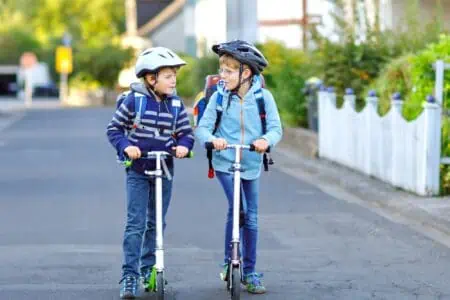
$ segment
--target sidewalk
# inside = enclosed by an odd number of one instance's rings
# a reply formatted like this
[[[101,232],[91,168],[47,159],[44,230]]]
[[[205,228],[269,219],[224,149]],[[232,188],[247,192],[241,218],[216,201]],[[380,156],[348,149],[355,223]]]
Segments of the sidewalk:
[[[318,187],[327,193],[339,199],[358,204],[367,208],[397,223],[402,223],[443,244],[450,247],[450,196],[444,197],[422,197],[397,189],[392,186],[377,179],[371,178],[363,174],[332,162],[316,157],[317,149],[317,137],[315,133],[300,128],[298,129],[285,129],[285,134],[274,156],[276,167],[282,171]]]

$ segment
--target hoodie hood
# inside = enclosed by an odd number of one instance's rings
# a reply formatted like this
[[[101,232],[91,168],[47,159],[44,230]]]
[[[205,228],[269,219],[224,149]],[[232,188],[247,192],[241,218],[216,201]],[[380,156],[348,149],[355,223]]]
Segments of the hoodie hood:
[[[148,90],[145,85],[145,84],[138,82],[134,83],[133,82],[130,86],[130,88],[133,92],[137,92],[148,96],[152,98],[154,98],[153,97]]]
[[[144,83],[136,82],[137,83],[133,83],[130,85],[130,89],[134,92],[137,92],[148,96],[151,98],[155,98],[155,94],[154,96],[152,92],[150,92]],[[176,97],[176,89],[173,95],[165,95],[167,96],[163,98],[165,99],[170,99]]]

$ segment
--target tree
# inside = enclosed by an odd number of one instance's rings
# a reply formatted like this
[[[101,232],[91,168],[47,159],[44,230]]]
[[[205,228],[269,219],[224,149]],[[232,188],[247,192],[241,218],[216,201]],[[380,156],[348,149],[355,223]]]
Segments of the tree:
[[[34,51],[38,56],[39,60],[47,62],[54,73],[54,59],[56,46],[61,45],[64,33],[69,33],[72,37],[72,43],[75,69],[72,78],[79,76],[85,80],[93,81],[106,86],[112,86],[115,79],[122,68],[132,57],[132,53],[120,46],[120,36],[125,29],[124,5],[122,0],[43,0],[39,1],[17,0],[0,0],[0,45],[4,51],[0,51],[0,63],[17,64],[21,53],[28,51]],[[57,78],[55,73],[52,78]]]

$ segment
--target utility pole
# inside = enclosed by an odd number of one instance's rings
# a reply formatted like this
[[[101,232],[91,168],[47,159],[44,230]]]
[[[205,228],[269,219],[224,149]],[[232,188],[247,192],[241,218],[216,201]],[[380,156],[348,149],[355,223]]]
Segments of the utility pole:
[[[184,9],[184,20],[185,46],[185,50],[190,56],[197,57],[197,44],[195,30],[195,14],[196,0],[187,0]]]
[[[227,14],[227,40],[240,39],[245,40],[252,43],[256,42],[258,37],[258,18],[257,14],[258,0],[226,0]]]
[[[126,22],[126,32],[129,37],[133,37],[137,35],[137,15],[136,0],[125,0],[125,4]]]
[[[380,30],[381,32],[380,19],[380,0],[373,0],[374,10],[374,25],[376,33],[379,34]]]
[[[306,51],[308,43],[307,38],[307,33],[308,21],[308,17],[307,4],[308,4],[307,0],[302,0],[302,14],[303,12],[302,22],[301,27],[302,25],[302,42],[303,50]]]

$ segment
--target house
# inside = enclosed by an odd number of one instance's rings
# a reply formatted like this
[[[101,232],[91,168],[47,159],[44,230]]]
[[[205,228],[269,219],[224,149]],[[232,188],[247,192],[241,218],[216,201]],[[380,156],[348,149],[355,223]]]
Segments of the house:
[[[124,0],[128,3],[134,2],[134,19],[127,13],[127,29],[130,34],[151,42],[152,46],[166,46],[176,51],[190,54],[196,56],[205,54],[214,43],[239,38],[255,42],[263,42],[270,39],[280,40],[290,47],[307,47],[308,32],[302,29],[306,26],[317,26],[318,31],[332,39],[339,39],[339,35],[335,34],[335,26],[332,14],[340,14],[348,20],[356,22],[357,29],[363,36],[366,29],[365,18],[374,25],[378,15],[379,30],[404,30],[403,24],[409,13],[410,0],[342,0],[345,7],[342,12],[337,9],[336,0],[285,0],[279,1],[267,0]],[[446,28],[450,30],[450,1],[445,0],[423,0],[418,2],[420,20],[425,24],[429,21],[435,19],[437,13],[441,14]],[[128,23],[133,19],[135,28]],[[359,18],[352,20],[355,15]],[[132,9],[133,5],[126,5]]]
[[[127,31],[124,37],[124,44],[132,46],[140,50],[150,46],[162,46],[170,48],[178,52],[182,52],[196,55],[196,42],[194,36],[194,27],[195,23],[193,11],[194,11],[195,0],[126,0],[126,5]]]
[[[377,10],[377,2],[379,12],[381,29],[388,29],[396,31],[400,30],[404,30],[405,21],[408,17],[408,14],[414,13],[415,2],[417,2],[418,8],[418,15],[422,24],[426,24],[440,16],[446,29],[450,29],[450,1],[446,0],[423,0],[419,1],[403,0],[346,0],[346,5],[350,8],[354,2],[361,12],[362,7],[365,6],[367,14],[372,23],[374,21]]]
[[[182,52],[196,55],[196,43],[192,27],[187,27],[186,23],[193,23],[193,15],[189,5],[190,0],[125,0],[126,12],[126,32],[121,39],[124,46],[130,46],[136,49],[136,55],[144,49],[150,47],[162,46],[170,48],[177,52]],[[137,81],[134,72],[134,67],[120,71],[118,80],[120,88],[128,88],[131,83]],[[185,15],[190,15],[189,19],[185,18]]]

